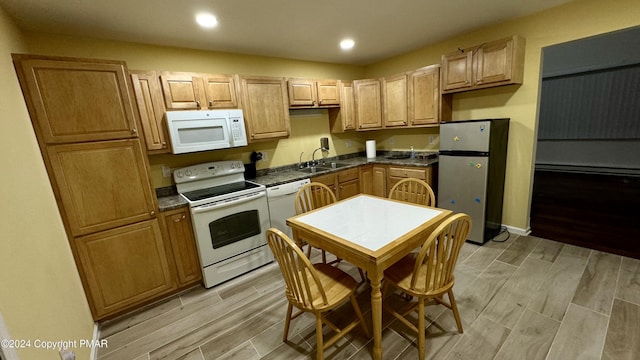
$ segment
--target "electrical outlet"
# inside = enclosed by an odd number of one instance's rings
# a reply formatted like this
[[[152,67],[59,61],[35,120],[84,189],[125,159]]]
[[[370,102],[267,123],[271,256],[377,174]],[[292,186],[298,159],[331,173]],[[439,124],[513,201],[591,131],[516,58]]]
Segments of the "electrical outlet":
[[[268,156],[266,152],[259,152],[260,156],[261,154],[261,160],[259,161],[264,161],[268,160]]]
[[[434,135],[430,135],[429,138],[429,144],[433,144],[431,145],[435,144],[435,137]]]
[[[172,176],[173,168],[172,170],[169,166],[163,165],[162,166],[162,171],[163,177],[170,177]]]
[[[346,140],[345,144],[347,148],[349,148],[353,145],[352,144],[351,140]]]
[[[389,138],[389,143],[392,145],[394,145],[395,141],[394,137],[393,136]]]

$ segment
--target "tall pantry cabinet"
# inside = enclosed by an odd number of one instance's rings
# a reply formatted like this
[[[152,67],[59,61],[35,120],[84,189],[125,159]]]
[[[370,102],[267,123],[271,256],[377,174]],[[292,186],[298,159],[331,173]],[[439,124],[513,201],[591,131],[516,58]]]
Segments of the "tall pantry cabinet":
[[[138,114],[126,66],[123,62],[49,57],[14,54],[13,59],[51,183],[76,263],[94,319],[98,320],[114,316],[177,288],[170,266],[173,264],[169,247],[163,240],[157,214],[157,206],[149,176],[149,167],[138,129]]]

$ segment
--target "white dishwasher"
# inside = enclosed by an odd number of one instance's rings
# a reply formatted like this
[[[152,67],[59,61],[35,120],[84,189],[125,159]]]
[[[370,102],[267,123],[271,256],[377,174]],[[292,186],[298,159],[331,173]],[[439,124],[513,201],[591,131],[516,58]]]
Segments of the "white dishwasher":
[[[292,234],[291,228],[286,225],[286,219],[296,215],[294,202],[297,191],[306,184],[310,183],[310,179],[304,179],[283,184],[267,188],[267,197],[270,217],[271,227],[274,227],[284,232],[291,238]]]

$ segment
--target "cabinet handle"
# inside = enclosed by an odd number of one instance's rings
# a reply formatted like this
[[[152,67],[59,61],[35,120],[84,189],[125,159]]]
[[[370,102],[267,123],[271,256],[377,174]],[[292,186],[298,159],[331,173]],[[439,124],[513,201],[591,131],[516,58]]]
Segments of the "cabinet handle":
[[[166,142],[162,142],[162,144],[161,142],[162,148],[166,148],[167,147],[167,143]]]
[[[251,134],[251,138],[254,138],[256,136],[253,134]]]
[[[137,135],[137,129],[136,128],[132,128],[131,131],[131,133],[135,135],[136,133]]]
[[[156,215],[155,214],[155,211],[151,211],[150,214],[152,216]]]
[[[209,107],[212,108],[213,108],[213,101],[209,101]]]
[[[197,102],[196,100],[196,106],[198,109],[202,107],[201,106],[199,99]]]

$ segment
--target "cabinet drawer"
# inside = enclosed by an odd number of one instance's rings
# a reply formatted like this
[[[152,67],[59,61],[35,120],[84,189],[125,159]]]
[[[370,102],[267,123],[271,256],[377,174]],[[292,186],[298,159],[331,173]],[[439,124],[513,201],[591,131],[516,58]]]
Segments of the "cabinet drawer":
[[[411,168],[389,167],[388,172],[388,176],[394,177],[407,178],[417,178],[422,180],[426,180],[426,169]]]
[[[357,168],[352,168],[354,169],[350,169],[342,171],[337,174],[338,179],[338,183],[342,183],[348,181],[356,179],[359,179],[359,169]]]

